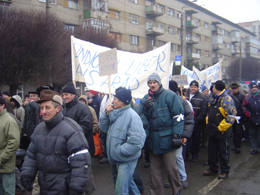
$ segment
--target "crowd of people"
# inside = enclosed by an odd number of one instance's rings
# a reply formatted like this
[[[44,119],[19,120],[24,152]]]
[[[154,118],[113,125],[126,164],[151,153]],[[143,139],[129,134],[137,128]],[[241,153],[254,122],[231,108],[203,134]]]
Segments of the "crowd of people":
[[[145,168],[150,168],[150,182],[149,195],[164,195],[164,188],[172,188],[172,195],[178,195],[188,186],[185,162],[189,160],[196,163],[199,157],[200,147],[207,147],[208,157],[205,163],[209,168],[202,173],[206,176],[217,174],[219,179],[226,179],[230,171],[229,157],[230,153],[229,141],[232,136],[233,144],[232,150],[239,155],[242,141],[251,139],[252,155],[257,154],[260,143],[260,98],[259,85],[252,81],[248,87],[248,94],[241,90],[239,83],[233,83],[228,86],[221,80],[212,83],[209,89],[205,86],[200,86],[198,81],[194,80],[190,82],[188,89],[178,86],[177,81],[169,80],[169,87],[164,88],[161,83],[161,79],[157,73],[153,73],[147,78],[148,92],[142,99],[134,99],[130,90],[123,87],[117,88],[111,98],[112,103],[110,103],[108,94],[101,93],[92,89],[85,88],[85,95],[79,96],[72,82],[68,82],[60,94],[50,85],[41,86],[26,95],[23,102],[19,95],[11,95],[7,90],[0,94],[0,194],[21,194],[24,190],[31,191],[33,195],[63,194],[76,195],[89,195],[95,193],[95,178],[92,172],[91,158],[98,154],[94,136],[98,136],[98,142],[102,146],[103,158],[100,163],[111,163],[111,173],[116,195],[144,195],[144,187],[137,169],[138,160],[144,151],[145,161]],[[27,152],[20,172],[16,166],[16,155],[23,150]],[[168,182],[164,184],[162,180],[162,167],[164,167],[168,176]]]

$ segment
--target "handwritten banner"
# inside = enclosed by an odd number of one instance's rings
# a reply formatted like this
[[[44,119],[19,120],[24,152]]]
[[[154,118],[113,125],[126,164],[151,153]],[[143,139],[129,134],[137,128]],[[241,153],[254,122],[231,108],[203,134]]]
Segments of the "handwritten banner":
[[[143,54],[133,53],[122,51],[117,50],[117,63],[118,73],[111,75],[111,92],[114,93],[115,89],[121,86],[132,90],[132,97],[141,98],[148,92],[147,79],[150,74],[155,73],[159,74],[162,84],[164,88],[168,89],[168,84],[171,73],[172,66],[170,62],[170,43],[168,43],[156,49]],[[102,92],[108,93],[109,89],[108,85],[108,76],[99,76],[99,62],[98,57],[99,53],[104,52],[110,50],[110,48],[105,47],[93,44],[89,42],[83,41],[72,36],[71,41],[72,73],[73,80],[81,82],[85,82],[89,89],[91,89]]]

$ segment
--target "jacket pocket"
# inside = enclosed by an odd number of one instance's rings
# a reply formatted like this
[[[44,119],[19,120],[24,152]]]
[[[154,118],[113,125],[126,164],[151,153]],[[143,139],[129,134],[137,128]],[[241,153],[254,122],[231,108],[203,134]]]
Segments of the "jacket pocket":
[[[161,131],[159,132],[160,140],[160,148],[163,150],[168,150],[173,148],[171,146],[172,142],[172,137],[173,139],[172,132],[169,130],[165,130],[167,131]]]
[[[165,108],[161,108],[157,109],[158,119],[158,124],[161,126],[167,126],[171,125],[173,121],[170,113],[167,107]]]

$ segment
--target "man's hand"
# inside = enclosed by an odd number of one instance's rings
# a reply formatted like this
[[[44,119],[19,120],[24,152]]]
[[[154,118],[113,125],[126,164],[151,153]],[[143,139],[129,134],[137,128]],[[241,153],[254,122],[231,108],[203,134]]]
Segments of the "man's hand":
[[[109,104],[106,108],[106,115],[107,115],[112,111],[114,110],[113,105]]]
[[[178,149],[181,145],[182,147],[182,143],[180,138],[179,135],[175,134],[173,134],[172,146],[173,148],[177,148]]]
[[[28,192],[32,191],[33,187],[32,186],[32,181],[33,183],[32,179],[27,178],[23,178],[22,177],[21,182],[23,186]]]
[[[153,99],[149,97],[144,103],[143,105],[146,110],[148,110],[152,107],[154,103]]]
[[[181,141],[182,145],[185,145],[187,141],[187,138],[182,138]]]

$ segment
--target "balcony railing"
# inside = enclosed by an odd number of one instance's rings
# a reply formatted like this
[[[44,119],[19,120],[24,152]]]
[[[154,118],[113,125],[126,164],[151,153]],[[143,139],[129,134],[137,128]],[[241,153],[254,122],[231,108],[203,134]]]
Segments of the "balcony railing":
[[[165,31],[165,29],[159,28],[160,27],[153,25],[155,26],[147,26],[146,29],[146,34],[149,35],[156,36],[163,35]]]
[[[190,36],[186,36],[186,43],[189,44],[196,44],[200,42],[200,39],[198,37]]]
[[[189,28],[198,28],[199,27],[198,23],[194,20],[188,20],[190,21],[186,21],[186,27]]]
[[[84,12],[83,10],[83,15],[84,17],[82,18],[86,19],[93,18],[103,20],[108,20],[108,13],[106,12],[94,10],[85,10]]]
[[[223,44],[219,44],[221,43],[217,44],[213,44],[213,48],[214,50],[218,50],[223,49]]]
[[[212,58],[212,63],[214,64],[220,61],[221,58],[215,57]]]
[[[247,37],[246,39],[246,43],[252,45],[250,44],[260,47],[260,40],[253,38]]]
[[[200,58],[200,54],[198,53],[187,53],[186,56],[187,59],[199,59]]]
[[[148,15],[154,17],[162,16],[163,14],[163,13],[157,5],[149,5],[151,6],[146,6],[145,11],[146,11],[146,15]]]
[[[240,37],[231,37],[231,42],[236,43],[236,42],[240,42]]]

